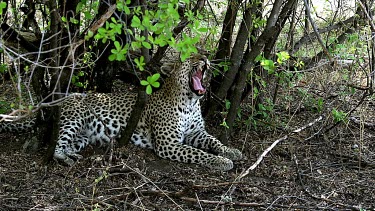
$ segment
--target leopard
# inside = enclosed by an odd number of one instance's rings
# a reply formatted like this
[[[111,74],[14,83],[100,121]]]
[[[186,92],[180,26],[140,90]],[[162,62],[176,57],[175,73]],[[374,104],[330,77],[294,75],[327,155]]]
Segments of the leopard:
[[[234,166],[233,161],[241,160],[243,156],[240,150],[226,146],[207,132],[201,110],[200,99],[206,94],[211,72],[210,62],[205,55],[194,55],[182,62],[167,64],[161,67],[168,75],[160,89],[151,94],[130,140],[134,145],[153,150],[157,156],[177,162],[198,164],[209,169],[224,171],[231,170]],[[78,94],[67,97],[61,105],[61,111],[59,125],[59,134],[53,157],[57,160],[71,166],[78,160],[84,157],[79,153],[89,145],[107,145],[113,140],[119,137],[122,129],[126,127],[137,99],[137,93],[131,92],[122,92],[120,93],[100,93]],[[0,123],[0,132],[11,131],[11,127]],[[33,124],[23,125],[15,122],[14,126],[24,130]]]

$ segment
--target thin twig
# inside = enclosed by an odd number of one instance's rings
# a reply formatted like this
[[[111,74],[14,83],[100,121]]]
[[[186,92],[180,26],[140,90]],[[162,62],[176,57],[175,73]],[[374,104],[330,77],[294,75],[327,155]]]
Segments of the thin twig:
[[[264,158],[276,145],[290,137],[290,134],[288,134],[281,138],[273,142],[273,144],[266,149],[258,158],[256,162],[246,170],[239,175],[236,179],[236,181],[239,181],[246,176],[260,164]],[[293,131],[292,132],[291,134],[298,133],[302,131],[320,121],[323,119],[323,116],[320,116],[314,120],[306,125]]]

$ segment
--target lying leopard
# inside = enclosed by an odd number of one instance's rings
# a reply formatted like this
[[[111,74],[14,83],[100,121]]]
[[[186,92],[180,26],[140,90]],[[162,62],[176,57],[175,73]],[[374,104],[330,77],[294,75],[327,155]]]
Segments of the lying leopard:
[[[141,118],[131,138],[131,142],[141,147],[153,149],[157,155],[163,158],[179,162],[200,164],[209,168],[226,171],[233,168],[233,160],[239,160],[242,156],[240,151],[223,145],[220,141],[205,131],[199,99],[205,94],[206,90],[204,85],[209,74],[209,61],[203,56],[197,55],[175,66],[169,78],[167,78],[162,88],[150,96],[149,102],[142,113]],[[78,153],[89,144],[108,144],[110,140],[118,136],[120,132],[126,125],[137,97],[135,93],[99,94],[77,95],[72,95],[65,100],[61,106],[60,130],[54,154],[54,158],[62,161],[69,165],[73,164],[75,160],[83,157]],[[0,131],[8,131],[12,129],[9,124],[0,124]],[[19,123],[12,126],[21,127]]]

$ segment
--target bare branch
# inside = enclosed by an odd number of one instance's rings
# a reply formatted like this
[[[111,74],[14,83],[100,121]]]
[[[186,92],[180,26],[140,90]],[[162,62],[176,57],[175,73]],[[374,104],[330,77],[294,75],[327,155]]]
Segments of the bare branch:
[[[356,18],[356,16],[353,16],[347,19],[348,20],[341,21],[333,25],[329,26],[325,27],[327,28],[318,29],[318,34],[320,34],[332,31],[333,30],[338,29],[342,27],[352,27],[352,25]],[[293,54],[299,50],[303,45],[316,39],[317,37],[315,32],[311,32],[311,33],[304,36],[301,39],[297,41],[292,50],[292,54]]]
[[[307,0],[303,0],[306,8],[306,13],[313,29],[314,33],[315,33],[319,43],[321,46],[323,50],[327,56],[330,62],[332,62],[334,61],[332,57],[325,46],[321,37],[313,20],[311,16],[311,14],[309,6],[307,2]]]
[[[358,3],[365,14],[368,20],[372,31],[374,32],[375,30],[375,26],[371,17],[370,16],[370,15],[365,7],[361,1],[355,1]]]
[[[285,136],[277,140],[270,146],[260,155],[255,163],[239,175],[236,179],[236,181],[238,181],[242,179],[242,178],[246,176],[260,164],[264,158],[276,145],[290,137],[290,134],[289,135],[285,135]],[[323,119],[323,116],[320,116],[314,120],[306,125],[293,131],[292,132],[291,134],[298,133],[307,128],[310,127]]]

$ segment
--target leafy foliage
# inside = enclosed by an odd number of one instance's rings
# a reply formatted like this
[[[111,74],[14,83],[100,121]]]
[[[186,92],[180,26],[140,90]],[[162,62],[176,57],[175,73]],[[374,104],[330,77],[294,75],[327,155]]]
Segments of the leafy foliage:
[[[118,41],[114,41],[114,43],[115,49],[112,49],[111,52],[112,53],[109,57],[109,60],[112,61],[116,60],[117,61],[124,61],[126,58],[126,54],[128,51],[128,45],[122,46],[121,45]]]
[[[347,115],[344,111],[340,111],[335,108],[333,109],[332,110],[332,115],[334,119],[335,122],[339,122],[343,121],[345,122],[349,121],[347,119]]]
[[[0,15],[4,14],[3,13],[3,9],[5,9],[7,4],[6,3],[6,2],[1,1],[0,4]]]
[[[150,95],[151,93],[152,95],[152,87],[157,88],[161,87],[160,86],[160,84],[157,80],[160,78],[160,74],[158,73],[154,74],[152,76],[148,76],[147,79],[148,80],[143,80],[139,83],[141,83],[141,85],[146,86],[146,93]]]

